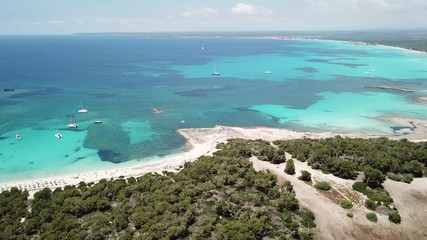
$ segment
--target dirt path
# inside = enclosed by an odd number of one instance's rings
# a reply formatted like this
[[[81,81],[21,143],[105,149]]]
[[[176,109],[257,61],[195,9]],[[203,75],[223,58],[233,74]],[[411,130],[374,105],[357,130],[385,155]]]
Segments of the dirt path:
[[[399,211],[402,219],[401,228],[406,232],[410,231],[411,233],[412,239],[427,239],[427,178],[416,179],[410,184],[388,180],[383,184],[385,188],[390,194],[394,201],[394,203]]]
[[[363,205],[355,206],[350,210],[346,210],[340,207],[329,194],[323,194],[310,185],[296,178],[300,175],[300,170],[307,170],[312,174],[312,178],[318,180],[327,181],[342,194],[348,197],[347,194],[354,194],[354,190],[351,190],[352,180],[344,180],[336,177],[330,174],[326,175],[316,170],[311,169],[306,163],[295,161],[296,174],[291,176],[284,173],[285,164],[276,165],[266,162],[260,161],[255,158],[251,158],[253,165],[256,170],[268,170],[278,176],[279,185],[285,181],[290,181],[294,187],[297,198],[302,206],[306,207],[312,210],[315,215],[317,226],[314,231],[317,239],[323,239],[328,240],[332,239],[359,240],[361,239],[366,240],[373,239],[377,240],[402,239],[427,239],[423,232],[427,231],[427,220],[425,217],[427,206],[427,187],[426,181],[414,184],[413,187],[405,189],[408,191],[400,192],[400,188],[395,188],[395,182],[389,183],[386,187],[391,186],[395,191],[390,191],[392,197],[396,199],[396,204],[402,216],[403,224],[393,224],[388,220],[388,216],[377,214],[378,218],[378,223],[372,223],[365,218],[368,211]],[[408,205],[405,201],[407,194],[413,194]],[[419,212],[414,215],[419,206],[424,208],[423,212]],[[352,212],[354,216],[352,219],[345,214]],[[412,220],[408,220],[408,216],[414,216]],[[363,196],[359,196],[362,203],[363,201]],[[424,189],[418,186],[424,184]],[[406,204],[406,208],[401,206]],[[411,206],[413,203],[415,207]]]

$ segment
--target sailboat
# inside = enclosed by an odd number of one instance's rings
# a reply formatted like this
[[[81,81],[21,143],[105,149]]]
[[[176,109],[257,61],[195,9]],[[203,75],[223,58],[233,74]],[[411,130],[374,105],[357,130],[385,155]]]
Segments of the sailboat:
[[[217,76],[221,75],[220,74],[220,73],[216,71],[216,64],[214,64],[214,72],[213,70],[212,75]]]
[[[368,58],[371,60],[370,66],[370,68],[368,71],[364,72],[369,75],[377,71],[373,64],[373,62],[372,58]]]
[[[81,102],[78,110],[78,113],[87,113],[88,111],[88,109],[84,108],[83,107]]]
[[[69,124],[66,126],[69,128],[78,128],[78,124],[72,121],[72,117],[70,116]]]

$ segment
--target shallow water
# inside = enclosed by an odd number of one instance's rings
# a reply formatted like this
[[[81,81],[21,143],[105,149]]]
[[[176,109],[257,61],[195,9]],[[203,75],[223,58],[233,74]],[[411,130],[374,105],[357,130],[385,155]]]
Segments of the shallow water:
[[[214,38],[146,38],[127,36],[2,36],[0,40],[0,88],[16,88],[16,92],[0,92],[0,181],[52,175],[112,167],[132,159],[144,159],[171,154],[182,151],[185,140],[174,131],[184,127],[210,127],[214,125],[290,127],[299,130],[305,129],[335,131],[366,131],[392,133],[394,125],[377,119],[381,114],[427,118],[427,106],[413,101],[411,97],[427,94],[427,55],[379,46],[356,45],[339,42],[306,40],[290,41]],[[378,85],[390,85],[416,89],[416,93],[410,93],[364,88]],[[76,131],[66,127],[71,119],[80,125]],[[77,113],[79,106],[89,109],[89,113]],[[212,76],[214,65],[221,76]],[[64,137],[58,140],[54,135],[60,131]],[[162,113],[153,113],[152,108],[162,109]],[[102,120],[103,124],[94,124],[93,120]],[[16,134],[22,135],[22,140],[15,139]]]

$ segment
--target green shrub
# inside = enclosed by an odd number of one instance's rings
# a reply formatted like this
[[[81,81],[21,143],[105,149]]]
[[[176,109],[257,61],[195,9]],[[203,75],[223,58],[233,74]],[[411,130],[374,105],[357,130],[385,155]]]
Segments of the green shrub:
[[[401,222],[401,218],[398,212],[396,211],[392,211],[394,212],[390,212],[388,216],[389,216],[389,221],[390,221],[397,224]]]
[[[404,174],[403,177],[403,182],[407,183],[411,183],[413,180],[414,176],[411,174]]]
[[[353,207],[353,205],[351,201],[346,199],[344,199],[340,201],[340,206],[345,209],[349,209]]]
[[[311,233],[299,232],[300,239],[305,240],[313,240],[314,238],[313,233]],[[286,236],[285,239],[287,239]]]
[[[303,170],[301,172],[301,176],[298,177],[298,179],[303,181],[310,182],[311,180],[311,173],[307,171]]]
[[[285,174],[286,173],[290,175],[294,175],[295,173],[295,167],[293,159],[291,159],[287,161],[286,164],[284,172],[285,170]]]
[[[301,220],[301,224],[305,227],[309,228],[313,228],[316,227],[316,224],[314,223],[315,219],[314,213],[311,211],[307,209],[300,211]]]
[[[392,199],[387,191],[383,189],[377,189],[373,190],[369,190],[366,195],[367,195],[368,198],[375,201],[382,202],[387,205],[391,204],[393,201],[393,199]]]
[[[377,215],[375,213],[371,212],[372,213],[368,213],[367,212],[366,217],[369,221],[376,222],[378,221]]]
[[[391,180],[398,181],[407,183],[411,183],[413,180],[414,176],[412,174],[408,173],[409,174],[405,174],[401,175],[403,174],[388,173],[388,178],[393,179]]]
[[[377,206],[376,202],[374,200],[368,199],[365,201],[365,207],[373,211],[376,210]]]
[[[317,182],[314,186],[316,189],[324,191],[328,191],[332,189],[331,185],[330,184],[330,183],[323,181],[319,182]]]
[[[346,214],[348,217],[353,218],[353,213],[350,212]]]
[[[367,187],[365,183],[361,182],[355,182],[352,186],[352,187],[354,190],[365,194],[367,190]]]

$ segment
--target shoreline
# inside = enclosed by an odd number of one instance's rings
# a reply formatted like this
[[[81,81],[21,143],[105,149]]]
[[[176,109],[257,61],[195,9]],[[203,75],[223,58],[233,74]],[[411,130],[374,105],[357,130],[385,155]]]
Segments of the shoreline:
[[[316,41],[325,41],[340,42],[340,43],[356,45],[374,46],[396,50],[404,52],[416,53],[421,54],[427,54],[427,51],[417,50],[402,47],[398,46],[388,45],[383,44],[373,43],[362,41],[358,41],[346,40],[336,39],[324,38],[321,36],[314,36],[310,37],[304,36],[283,36],[280,35],[276,36],[272,36],[240,37],[235,37],[238,38],[259,39],[264,40],[270,40],[285,41],[289,40]]]
[[[122,166],[96,171],[81,172],[56,176],[39,178],[7,181],[0,183],[0,191],[7,190],[13,187],[17,187],[21,189],[27,189],[31,196],[37,191],[47,187],[53,189],[70,185],[77,185],[81,182],[97,182],[102,179],[116,179],[122,177],[126,178],[133,177],[138,177],[148,173],[160,173],[164,171],[168,171],[177,172],[187,162],[191,162],[196,160],[203,155],[210,155],[216,151],[216,145],[221,142],[224,142],[232,138],[259,139],[270,141],[281,139],[286,140],[305,138],[324,138],[333,137],[339,135],[344,137],[361,138],[387,137],[394,140],[405,138],[412,141],[427,141],[427,120],[383,116],[382,119],[395,123],[401,126],[413,126],[411,133],[400,135],[385,135],[370,133],[344,133],[328,131],[322,132],[297,131],[284,128],[258,127],[247,128],[222,126],[218,125],[211,128],[194,128],[178,129],[177,132],[187,140],[183,152],[170,155],[150,161],[139,162],[138,159],[126,166]]]

